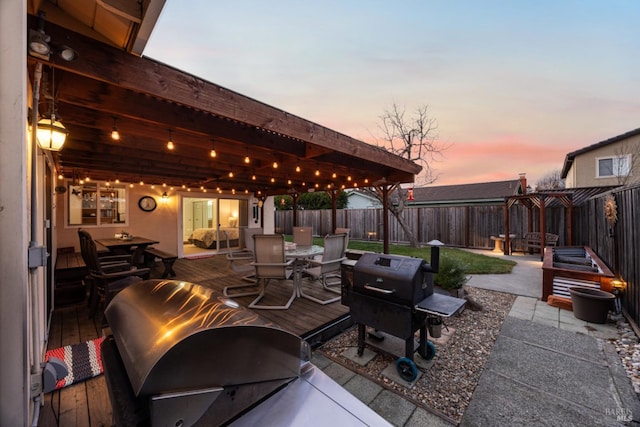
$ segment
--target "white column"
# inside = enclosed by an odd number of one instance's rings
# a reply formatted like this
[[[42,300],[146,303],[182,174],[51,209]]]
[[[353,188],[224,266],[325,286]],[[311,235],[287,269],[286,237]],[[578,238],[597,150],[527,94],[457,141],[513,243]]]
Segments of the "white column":
[[[0,425],[12,426],[27,425],[31,422],[30,416],[33,406],[30,402],[30,369],[29,352],[30,338],[28,334],[28,274],[27,251],[29,240],[28,177],[29,173],[27,126],[27,84],[26,57],[27,34],[26,19],[26,0],[8,1],[0,0],[0,226],[0,353],[2,357],[0,364]]]

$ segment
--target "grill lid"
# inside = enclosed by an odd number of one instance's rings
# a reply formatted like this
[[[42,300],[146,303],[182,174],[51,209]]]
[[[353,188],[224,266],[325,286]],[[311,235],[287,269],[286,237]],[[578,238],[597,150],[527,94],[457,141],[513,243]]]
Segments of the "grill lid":
[[[424,259],[412,257],[386,254],[370,253],[364,253],[357,262],[353,270],[353,290],[403,304],[414,305],[433,293],[433,280],[430,266]]]
[[[299,377],[303,341],[297,336],[274,326],[220,293],[196,284],[174,280],[147,280],[128,287],[115,296],[104,312],[111,329],[134,392],[137,396],[224,386]]]

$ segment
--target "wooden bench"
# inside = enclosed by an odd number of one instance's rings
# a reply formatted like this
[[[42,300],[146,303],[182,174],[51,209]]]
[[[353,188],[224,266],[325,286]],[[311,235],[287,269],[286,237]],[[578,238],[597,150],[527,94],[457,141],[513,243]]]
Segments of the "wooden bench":
[[[531,232],[525,234],[522,238],[518,239],[519,242],[518,249],[524,252],[541,251],[541,232]],[[545,247],[553,247],[558,245],[559,235],[548,233],[544,233]]]
[[[55,275],[57,283],[81,281],[88,273],[86,265],[80,253],[66,248],[62,248],[57,253],[55,267]]]
[[[173,269],[173,265],[177,259],[176,255],[165,252],[153,247],[147,247],[144,252],[145,256],[145,263],[149,265],[157,258],[161,259],[164,265],[164,271],[161,277],[166,278],[170,276],[175,278],[176,274]]]
[[[72,246],[67,248],[59,248],[56,255],[55,268],[55,276],[54,299],[56,307],[79,302],[85,298],[86,291],[85,286],[83,281],[88,274],[88,270],[84,261],[80,253],[75,251]]]

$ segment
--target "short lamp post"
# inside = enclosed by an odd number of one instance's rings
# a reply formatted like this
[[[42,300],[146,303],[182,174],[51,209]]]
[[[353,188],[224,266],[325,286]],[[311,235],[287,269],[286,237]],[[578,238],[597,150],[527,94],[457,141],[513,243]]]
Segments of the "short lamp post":
[[[616,278],[610,282],[612,288],[612,292],[615,296],[615,314],[617,315],[621,314],[621,296],[623,291],[626,286],[626,282],[624,280]]]

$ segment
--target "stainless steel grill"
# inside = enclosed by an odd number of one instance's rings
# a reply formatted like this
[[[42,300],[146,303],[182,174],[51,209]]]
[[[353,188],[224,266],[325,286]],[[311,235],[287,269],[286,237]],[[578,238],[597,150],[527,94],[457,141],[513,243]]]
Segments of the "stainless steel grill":
[[[427,328],[429,323],[441,325],[443,317],[449,317],[460,311],[465,304],[465,300],[435,293],[433,286],[433,273],[437,271],[439,255],[437,247],[433,247],[431,265],[422,259],[393,255],[370,253],[363,254],[353,268],[352,275],[347,272],[343,274],[342,289],[342,303],[350,307],[350,313],[353,319],[358,325],[358,354],[362,355],[364,351],[366,328],[368,326],[405,340],[405,356],[398,359],[397,365],[399,373],[404,380],[411,381],[417,377],[417,371],[413,356],[416,351],[425,359],[431,359],[435,353],[435,347],[427,338]],[[419,330],[420,338],[416,349],[414,335]]]
[[[128,287],[115,297],[104,312],[112,333],[102,345],[103,364],[116,425],[214,426],[223,424],[246,425],[253,419],[307,420],[306,425],[322,425],[328,420],[339,423],[344,421],[361,425],[384,422],[372,411],[327,377],[309,361],[310,353],[308,345],[298,337],[269,323],[222,294],[196,284],[171,280],[148,280]],[[340,400],[325,398],[334,394],[341,396]],[[322,402],[320,406],[307,404],[311,400]]]

